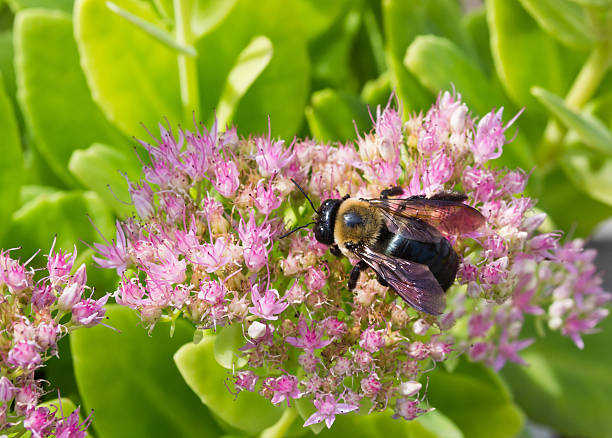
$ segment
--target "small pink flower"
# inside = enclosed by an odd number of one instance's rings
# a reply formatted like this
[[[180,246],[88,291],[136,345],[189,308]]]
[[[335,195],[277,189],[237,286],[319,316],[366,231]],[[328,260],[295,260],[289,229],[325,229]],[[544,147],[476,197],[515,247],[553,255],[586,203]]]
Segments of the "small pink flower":
[[[347,376],[352,374],[352,365],[350,359],[343,357],[338,357],[333,365],[332,370],[333,375],[338,376]]]
[[[408,349],[408,355],[417,360],[422,360],[426,358],[429,354],[429,350],[426,344],[420,341],[415,342],[411,343]]]
[[[328,394],[322,397],[318,397],[314,400],[314,404],[317,409],[317,411],[306,420],[303,427],[305,427],[325,421],[325,423],[328,429],[331,427],[335,420],[335,416],[339,414],[343,414],[357,410],[360,406],[343,403],[337,403],[337,402],[333,395]]]
[[[216,190],[223,196],[228,198],[233,196],[238,189],[240,184],[239,177],[239,173],[235,163],[232,161],[224,161],[220,160],[215,163],[214,169],[215,173],[215,177],[213,184]]]
[[[284,375],[275,379],[269,379],[268,383],[269,387],[273,392],[273,396],[271,400],[272,404],[278,404],[285,400],[287,401],[287,405],[290,406],[290,399],[297,399],[301,397],[300,392],[297,387],[298,381],[296,377],[292,375]]]
[[[138,280],[138,278],[130,278],[129,280],[124,277],[120,282],[117,290],[114,295],[118,304],[124,305],[134,309],[138,308],[142,303],[143,298],[145,294],[145,290]]]
[[[359,350],[354,353],[354,360],[357,368],[362,371],[365,371],[369,369],[373,361],[372,355],[368,351]]]
[[[92,259],[102,268],[116,268],[117,275],[121,276],[126,269],[129,260],[127,239],[121,223],[117,220],[116,225],[116,242],[110,243],[106,241],[108,247],[98,243],[94,243],[94,247],[101,257],[93,256]]]
[[[493,362],[493,367],[496,372],[502,369],[507,360],[522,365],[528,364],[518,355],[519,351],[527,347],[533,343],[536,339],[528,339],[510,342],[508,340],[508,336],[505,330],[501,339],[498,353]]]
[[[17,393],[18,392],[18,388],[14,386],[12,382],[7,377],[3,376],[0,379],[0,401],[5,403],[10,402]]]
[[[315,373],[317,369],[317,365],[320,361],[318,357],[317,357],[311,352],[307,351],[298,357],[298,362],[305,372],[311,374]]]
[[[296,153],[290,148],[285,149],[283,140],[275,141],[277,142],[271,140],[271,135],[270,131],[267,138],[259,137],[255,138],[255,143],[257,151],[255,156],[255,160],[259,168],[261,175],[265,177],[270,177],[277,173],[292,162]]]
[[[347,328],[346,323],[340,321],[336,318],[332,317],[328,317],[324,322],[326,332],[329,337],[335,339],[341,338],[346,332]]]
[[[79,423],[79,412],[80,408],[76,408],[68,417],[57,420],[55,434],[55,438],[85,438],[87,435],[86,430],[91,421],[91,415],[86,419]]]
[[[369,327],[364,331],[362,332],[359,343],[360,346],[371,353],[375,353],[386,344],[383,337],[383,330],[376,331],[373,327]]]
[[[294,347],[303,349],[308,352],[312,353],[317,349],[324,348],[332,342],[332,339],[322,340],[323,332],[322,327],[317,326],[316,321],[312,321],[312,328],[309,328],[304,318],[300,317],[298,324],[298,333],[300,334],[300,338],[292,337],[291,336],[286,338],[286,342]]]
[[[200,245],[196,252],[192,255],[191,259],[194,263],[203,267],[207,273],[212,273],[220,270],[230,262],[231,258],[226,250],[228,247],[226,239],[219,237],[212,243],[207,243]]]
[[[319,291],[325,286],[328,275],[327,271],[324,270],[318,267],[313,267],[308,270],[304,276],[304,281],[308,289],[312,291]]]
[[[414,400],[402,398],[396,400],[395,413],[391,418],[397,419],[402,418],[409,421],[417,418],[420,414],[428,412],[433,409],[423,409],[419,407],[420,401],[418,400]]]
[[[225,298],[227,290],[221,281],[217,280],[218,281],[202,281],[200,284],[200,290],[197,297],[212,305],[221,305],[225,303]]]
[[[47,269],[49,273],[49,280],[53,286],[66,282],[68,278],[76,257],[76,247],[74,248],[73,253],[64,254],[60,251],[54,253],[55,238],[48,256]]]
[[[251,289],[251,298],[254,306],[248,308],[252,314],[268,320],[275,320],[279,319],[276,315],[284,311],[289,305],[284,299],[280,299],[278,292],[273,289],[267,289],[262,297],[259,291],[259,285],[255,284]]]
[[[242,390],[253,392],[256,384],[258,380],[258,376],[253,373],[253,371],[248,370],[246,371],[241,371],[237,372],[235,376],[236,380],[234,384],[237,389]]]
[[[126,179],[128,182],[128,190],[137,213],[142,220],[146,220],[155,215],[155,207],[153,202],[154,196],[153,192],[148,183],[143,181],[141,185],[130,182],[126,175]]]
[[[74,305],[72,309],[72,321],[86,327],[92,327],[100,323],[104,317],[106,310],[104,307],[109,297],[109,293],[97,300],[94,300],[90,298],[84,300]]]
[[[24,428],[31,432],[33,438],[40,438],[50,436],[49,434],[54,424],[55,420],[54,414],[46,407],[39,407],[37,408],[29,408],[26,413],[26,417],[23,423]]]
[[[363,392],[365,397],[373,397],[383,388],[377,375],[373,373],[361,380],[361,388]]]
[[[18,367],[31,370],[37,368],[42,362],[41,356],[38,352],[38,347],[33,341],[18,341],[9,352],[7,362],[14,367]]]
[[[503,107],[496,112],[493,110],[482,118],[477,125],[476,134],[471,146],[474,157],[477,163],[482,163],[500,157],[502,153],[502,147],[507,142],[504,133],[514,122],[525,109],[521,109],[504,127],[502,124],[502,119]]]
[[[256,193],[254,199],[255,205],[259,211],[263,214],[267,216],[280,206],[282,202],[282,198],[278,195],[274,193],[274,189],[272,186],[272,179],[270,179],[267,188],[263,181],[264,180],[259,180],[255,189]]]
[[[71,283],[64,288],[61,294],[58,299],[58,308],[63,311],[71,311],[72,307],[81,300],[83,290],[83,286],[76,282]]]
[[[43,323],[39,324],[36,328],[36,342],[41,350],[47,350],[48,348],[52,348],[56,346],[58,331],[59,333],[59,328],[53,319],[50,323]]]

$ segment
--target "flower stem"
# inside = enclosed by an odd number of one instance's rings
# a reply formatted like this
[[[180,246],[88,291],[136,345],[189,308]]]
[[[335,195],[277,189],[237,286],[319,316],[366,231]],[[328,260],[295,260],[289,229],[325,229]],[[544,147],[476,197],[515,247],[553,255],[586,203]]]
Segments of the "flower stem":
[[[178,58],[180,89],[181,99],[185,121],[190,120],[192,112],[199,114],[199,87],[197,71],[196,57],[189,56],[185,54],[179,53]],[[192,8],[193,0],[174,0],[174,6],[177,44],[184,46],[191,46],[194,42],[194,36],[191,30],[191,25],[190,20]]]
[[[612,44],[606,41],[596,45],[583,66],[571,87],[565,99],[565,103],[568,108],[577,111],[581,109],[592,97],[612,63]],[[543,139],[544,141],[540,149],[540,162],[545,168],[556,162],[563,148],[562,142],[566,132],[566,128],[553,119],[550,119],[545,129]]]
[[[298,413],[295,407],[288,407],[283,413],[280,419],[273,425],[266,429],[261,432],[259,438],[280,438],[284,437],[287,431],[297,417]]]

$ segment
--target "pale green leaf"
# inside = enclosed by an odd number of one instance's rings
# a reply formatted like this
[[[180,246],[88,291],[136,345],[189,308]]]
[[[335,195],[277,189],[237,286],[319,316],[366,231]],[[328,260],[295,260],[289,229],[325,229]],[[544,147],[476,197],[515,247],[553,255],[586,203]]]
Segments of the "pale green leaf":
[[[239,102],[249,88],[261,74],[268,65],[273,55],[273,47],[271,42],[266,36],[256,36],[251,41],[239,55],[234,66],[228,76],[217,107],[217,118],[221,126],[225,126],[232,118]]]
[[[234,370],[244,367],[248,362],[238,349],[242,347],[246,344],[245,336],[242,324],[233,324],[220,329],[215,338],[214,351],[214,357],[218,364],[229,370]]]
[[[16,14],[14,35],[15,41],[15,65],[18,88],[18,96],[25,119],[36,141],[35,145],[56,174],[69,186],[77,186],[76,182],[66,167],[74,149],[87,147],[95,141],[99,141],[120,146],[126,143],[123,137],[110,125],[92,99],[79,62],[79,56],[73,35],[73,29],[71,17],[62,12],[42,9],[26,9]]]
[[[612,156],[612,134],[608,128],[599,120],[592,116],[587,114],[580,114],[566,106],[562,98],[540,87],[534,87],[531,92],[542,104],[568,128],[575,130],[578,135],[583,142],[595,150],[605,155]]]
[[[187,343],[180,348],[173,357],[177,367],[186,383],[198,396],[203,403],[216,415],[233,427],[249,433],[254,434],[276,423],[283,413],[283,407],[276,407],[256,393],[245,391],[240,392],[237,397],[229,391],[225,384],[228,378],[231,378],[231,372],[217,363],[214,353],[215,335],[205,337],[197,344]]]
[[[235,6],[238,0],[195,0],[193,3],[193,8],[191,18],[191,31],[196,39],[211,31],[223,21]]]
[[[522,5],[538,23],[543,29],[549,33],[552,37],[569,46],[581,49],[589,49],[597,39],[597,38],[587,18],[585,9],[569,0],[520,0]]]
[[[136,26],[107,8],[105,0],[76,0],[74,16],[75,22],[74,29],[83,68],[93,97],[108,118],[127,135],[132,135],[141,122],[153,128],[164,115],[174,124],[182,119],[183,113],[179,88],[177,53]],[[116,0],[114,3],[124,10],[159,27],[164,27],[150,5],[136,0]]]

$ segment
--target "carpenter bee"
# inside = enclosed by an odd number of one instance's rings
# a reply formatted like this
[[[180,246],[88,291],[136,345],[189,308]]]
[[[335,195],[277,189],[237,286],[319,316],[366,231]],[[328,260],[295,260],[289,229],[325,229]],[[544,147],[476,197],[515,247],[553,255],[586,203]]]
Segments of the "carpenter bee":
[[[347,287],[354,290],[362,270],[372,268],[381,284],[390,287],[413,308],[434,315],[443,313],[445,306],[445,292],[454,282],[460,260],[446,236],[459,236],[475,231],[484,224],[485,219],[479,211],[463,203],[467,198],[463,193],[444,191],[430,197],[416,196],[405,198],[391,198],[401,195],[404,191],[399,187],[383,190],[379,199],[352,198],[348,195],[341,199],[329,199],[323,202],[318,210],[300,186],[292,180],[309,202],[318,216],[314,222],[294,229],[282,237],[313,224],[316,241],[331,246],[330,251],[337,256],[342,255],[361,260],[352,268]]]

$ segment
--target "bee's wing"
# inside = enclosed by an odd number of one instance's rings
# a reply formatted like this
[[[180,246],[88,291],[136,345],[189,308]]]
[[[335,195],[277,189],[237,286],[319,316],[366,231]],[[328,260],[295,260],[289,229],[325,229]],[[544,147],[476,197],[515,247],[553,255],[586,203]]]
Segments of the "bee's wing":
[[[411,228],[400,225],[406,221],[400,218],[418,219],[425,222],[445,234],[459,236],[476,231],[485,223],[485,217],[476,209],[456,200],[444,199],[410,198],[403,199],[364,199],[369,203],[385,212],[385,216],[388,228],[390,223],[398,232],[406,237],[421,240],[414,237],[408,236],[401,232],[404,228]]]
[[[445,306],[445,294],[439,283],[426,265],[417,263],[376,252],[365,246],[360,246],[352,250],[358,257],[364,261],[388,283],[400,296],[403,300],[416,309],[434,315],[439,315],[443,313]]]

